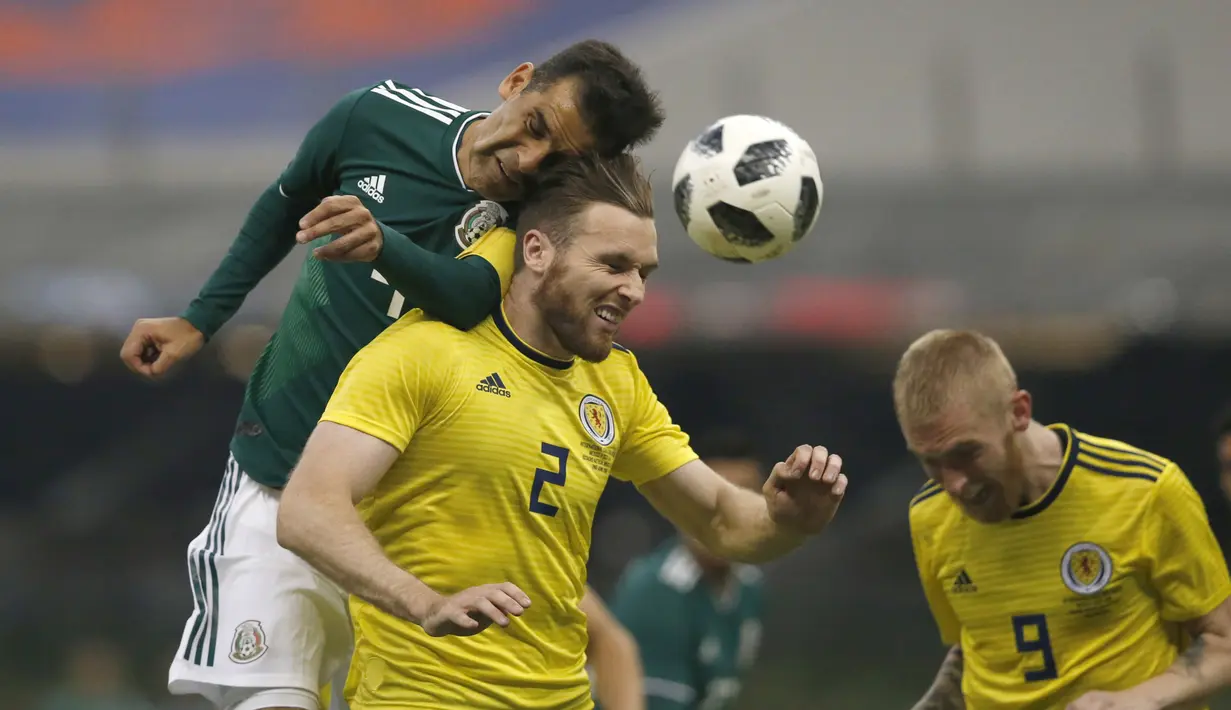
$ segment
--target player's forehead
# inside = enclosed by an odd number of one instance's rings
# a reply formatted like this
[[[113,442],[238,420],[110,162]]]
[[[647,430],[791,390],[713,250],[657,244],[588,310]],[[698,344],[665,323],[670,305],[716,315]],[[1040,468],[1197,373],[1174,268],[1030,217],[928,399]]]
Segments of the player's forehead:
[[[985,412],[969,403],[960,401],[948,403],[929,415],[915,418],[908,418],[903,423],[903,430],[909,450],[920,456],[938,456],[971,448],[995,441],[997,437],[993,420]]]
[[[595,143],[593,133],[583,116],[581,106],[582,83],[577,77],[564,77],[537,91],[523,93],[522,111],[529,123],[542,122],[543,126],[535,126],[536,131],[541,127],[550,137],[555,151],[570,155],[578,155],[593,150]]]
[[[622,207],[606,203],[593,203],[585,208],[574,222],[575,242],[584,246],[586,251],[596,259],[617,258],[627,260],[642,268],[652,268],[658,266],[657,234],[652,218],[641,217]]]

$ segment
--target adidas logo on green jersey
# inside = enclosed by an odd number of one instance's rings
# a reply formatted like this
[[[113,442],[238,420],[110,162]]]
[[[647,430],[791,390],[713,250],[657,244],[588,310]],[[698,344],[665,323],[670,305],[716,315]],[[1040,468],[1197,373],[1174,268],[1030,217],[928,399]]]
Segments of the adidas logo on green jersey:
[[[358,181],[358,186],[373,199],[378,203],[383,203],[385,199],[384,194],[384,189],[387,177],[386,175],[378,175],[362,179]]]

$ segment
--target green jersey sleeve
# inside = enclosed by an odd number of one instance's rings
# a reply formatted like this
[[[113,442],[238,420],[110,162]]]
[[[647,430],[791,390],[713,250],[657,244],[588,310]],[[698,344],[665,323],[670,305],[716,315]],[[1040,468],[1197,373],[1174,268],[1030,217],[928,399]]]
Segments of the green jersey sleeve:
[[[425,311],[456,328],[467,330],[481,322],[496,308],[502,295],[500,279],[495,269],[484,259],[471,257],[457,258],[433,252],[416,244],[409,238],[381,223],[384,239],[381,253],[373,264],[396,290],[421,307]]]
[[[649,560],[642,560],[631,565],[622,577],[611,601],[611,610],[637,641],[644,670],[647,710],[690,710],[696,701],[699,675],[695,662],[699,641],[691,623],[691,616],[684,597],[667,588],[657,577],[658,565]]]
[[[293,159],[284,170],[278,181],[268,187],[255,202],[225,257],[181,316],[190,322],[209,340],[240,307],[247,295],[294,247],[298,220],[324,198],[334,192],[334,168],[350,115],[359,99],[366,93],[366,89],[349,93],[309,130]]]

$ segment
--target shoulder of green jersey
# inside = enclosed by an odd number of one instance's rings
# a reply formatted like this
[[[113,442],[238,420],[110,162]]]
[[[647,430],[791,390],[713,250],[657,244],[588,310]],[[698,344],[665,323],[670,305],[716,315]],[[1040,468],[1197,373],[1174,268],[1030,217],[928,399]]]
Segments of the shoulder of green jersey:
[[[670,588],[682,593],[686,593],[692,590],[700,580],[702,572],[696,561],[686,548],[680,545],[667,554],[660,565],[657,576],[660,582]]]
[[[431,118],[445,125],[449,125],[462,114],[471,112],[470,110],[461,106],[427,93],[418,88],[402,86],[392,80],[387,80],[370,89],[370,92],[395,102]]]
[[[743,584],[749,586],[759,584],[763,578],[763,573],[757,566],[738,563],[732,567],[734,573],[739,581]]]

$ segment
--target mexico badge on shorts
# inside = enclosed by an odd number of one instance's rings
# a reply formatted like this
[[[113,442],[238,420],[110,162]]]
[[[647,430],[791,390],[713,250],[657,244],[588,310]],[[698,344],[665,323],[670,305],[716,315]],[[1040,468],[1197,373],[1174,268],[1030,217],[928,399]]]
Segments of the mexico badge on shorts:
[[[235,630],[229,657],[234,663],[245,664],[250,663],[261,657],[268,649],[266,642],[266,634],[259,621],[250,620],[240,623]]]
[[[581,401],[579,412],[580,419],[584,429],[595,442],[602,446],[609,446],[615,438],[615,423],[611,408],[603,399],[595,395],[586,395]]]
[[[1066,587],[1079,595],[1089,595],[1097,593],[1105,587],[1111,579],[1113,569],[1110,555],[1099,545],[1087,542],[1073,544],[1064,554],[1061,563],[1061,576]]]
[[[469,247],[483,235],[494,228],[504,226],[508,220],[508,212],[499,203],[488,200],[482,200],[466,211],[461,218],[455,228],[456,241],[463,250]]]

